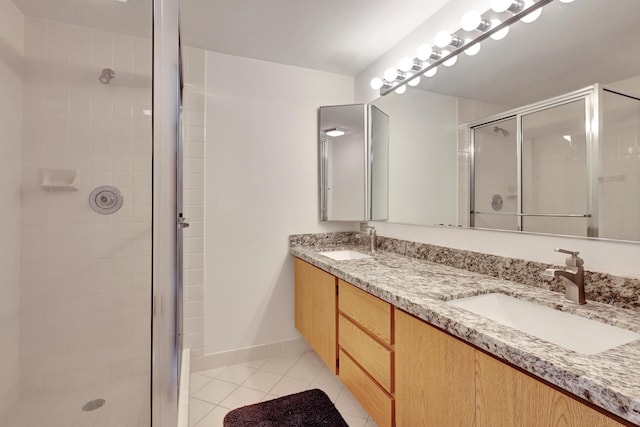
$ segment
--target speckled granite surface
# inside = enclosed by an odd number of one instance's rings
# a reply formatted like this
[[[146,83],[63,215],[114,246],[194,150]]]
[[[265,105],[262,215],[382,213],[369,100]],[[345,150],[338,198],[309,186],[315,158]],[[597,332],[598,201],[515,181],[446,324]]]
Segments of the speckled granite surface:
[[[363,244],[355,245],[346,234],[341,234],[339,243],[326,235],[320,239],[291,237],[290,253],[470,343],[543,379],[635,424],[640,426],[640,340],[594,355],[583,355],[539,339],[457,307],[446,304],[448,300],[491,292],[500,292],[621,327],[640,333],[640,315],[635,311],[591,301],[585,307],[564,303],[563,294],[555,292],[539,279],[539,274],[547,265],[486,255],[391,239],[381,238],[378,246],[381,250],[371,259],[336,261],[318,254],[321,250],[352,249],[364,252]],[[603,276],[607,283],[619,279],[618,287],[624,289],[625,279],[590,273],[590,287],[598,286]],[[637,309],[638,292],[632,290],[625,298],[632,307]],[[587,296],[607,297],[607,293],[592,289]],[[632,282],[631,289],[635,289],[637,279],[627,279]],[[615,302],[620,304],[620,294],[616,291]]]
[[[541,280],[540,272],[553,267],[562,267],[562,265],[553,265],[513,258],[508,258],[492,255],[378,236],[378,250],[380,250],[462,269],[490,276],[564,293],[564,286],[560,278],[549,281]],[[585,273],[585,293],[588,300],[601,302],[619,307],[640,311],[640,279],[614,276],[609,274],[587,271]],[[356,245],[368,246],[368,236],[353,232],[341,232],[339,233],[305,234],[290,236],[290,246],[327,246]]]

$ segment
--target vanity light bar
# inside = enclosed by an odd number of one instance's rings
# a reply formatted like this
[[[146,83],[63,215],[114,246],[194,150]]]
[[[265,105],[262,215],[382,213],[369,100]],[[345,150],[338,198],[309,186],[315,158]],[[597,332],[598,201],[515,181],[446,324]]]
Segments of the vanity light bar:
[[[522,9],[508,18],[490,28],[483,31],[484,25],[479,24],[477,30],[482,31],[479,35],[472,39],[467,39],[461,44],[457,44],[459,40],[464,40],[456,34],[463,29],[451,33],[453,44],[448,45],[453,48],[450,52],[444,49],[444,51],[432,48],[432,54],[424,61],[418,58],[412,60],[417,64],[422,64],[421,68],[416,70],[417,66],[413,68],[412,73],[403,73],[394,68],[387,69],[385,77],[391,77],[393,69],[397,72],[396,76],[392,79],[380,78],[376,77],[371,80],[371,87],[375,90],[379,90],[381,96],[384,96],[404,86],[414,80],[419,79],[422,74],[434,75],[436,67],[442,64],[449,66],[453,65],[459,54],[469,49],[477,52],[480,42],[490,37],[497,39],[503,38],[506,34],[510,25],[539,10],[554,0],[540,0],[527,7]],[[427,64],[428,59],[434,61]],[[401,88],[398,93],[405,92]]]

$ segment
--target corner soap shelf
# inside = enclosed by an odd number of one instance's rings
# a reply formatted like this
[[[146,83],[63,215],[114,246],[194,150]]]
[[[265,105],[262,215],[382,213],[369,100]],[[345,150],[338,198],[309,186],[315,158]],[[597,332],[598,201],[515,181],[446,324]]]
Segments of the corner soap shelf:
[[[42,173],[41,186],[44,191],[51,192],[64,192],[77,191],[80,189],[76,186],[79,172],[77,169],[42,169]]]

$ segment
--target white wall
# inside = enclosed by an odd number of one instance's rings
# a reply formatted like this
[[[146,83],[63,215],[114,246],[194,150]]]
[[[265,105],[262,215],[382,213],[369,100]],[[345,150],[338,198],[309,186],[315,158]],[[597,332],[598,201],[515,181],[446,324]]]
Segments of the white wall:
[[[23,80],[22,59],[24,51],[24,17],[9,0],[0,0],[0,94],[0,179],[0,260],[0,421],[8,407],[15,401],[19,394],[19,350],[20,346],[19,337],[20,282],[21,272],[20,262],[21,244],[21,197],[20,193],[22,161],[21,147],[22,143],[22,94]]]
[[[28,65],[28,82],[25,86],[24,112],[22,257],[21,360],[23,391],[34,392],[80,388],[116,378],[149,373],[151,273],[151,118],[142,112],[151,108],[151,40],[132,37],[28,18],[25,27],[25,52]],[[114,215],[101,215],[91,210],[88,203],[89,192],[100,185],[116,185],[124,195],[124,206]],[[78,192],[46,193],[40,186],[41,169],[79,169]],[[116,70],[116,77],[108,86],[98,83],[99,72],[107,66]]]
[[[293,261],[288,254],[288,234],[307,233],[354,228],[352,223],[322,224],[318,222],[317,109],[320,105],[353,104],[353,77],[207,52],[206,109],[206,222],[205,254],[206,266],[205,291],[205,353],[212,353],[278,342],[300,337],[294,327]]]

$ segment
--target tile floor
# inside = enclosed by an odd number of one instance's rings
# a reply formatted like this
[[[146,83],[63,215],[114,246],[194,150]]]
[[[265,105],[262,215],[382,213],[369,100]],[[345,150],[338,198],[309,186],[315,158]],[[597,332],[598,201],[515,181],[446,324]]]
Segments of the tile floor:
[[[366,412],[342,383],[324,364],[313,350],[308,350],[303,353],[278,356],[267,359],[224,367],[207,371],[196,372],[191,374],[190,407],[189,427],[221,427],[225,415],[232,409],[309,389],[318,388],[324,391],[334,404],[350,427],[371,427],[376,425]]]

